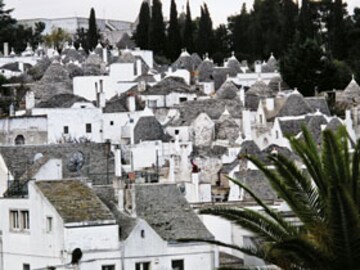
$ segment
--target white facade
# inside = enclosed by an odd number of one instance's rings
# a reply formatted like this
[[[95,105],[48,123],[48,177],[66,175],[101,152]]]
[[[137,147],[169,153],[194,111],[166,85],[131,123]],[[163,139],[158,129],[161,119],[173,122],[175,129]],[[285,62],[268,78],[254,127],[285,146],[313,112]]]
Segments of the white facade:
[[[43,268],[47,266],[60,266],[56,269],[68,269],[64,266],[70,263],[72,251],[76,248],[80,248],[83,253],[82,261],[92,260],[82,267],[80,264],[80,269],[98,270],[101,265],[105,265],[110,262],[119,266],[119,260],[113,259],[119,256],[119,245],[118,238],[113,236],[118,235],[118,227],[114,222],[109,224],[98,224],[98,226],[84,226],[81,224],[65,224],[55,209],[45,198],[41,192],[36,187],[34,181],[29,184],[29,197],[24,199],[12,199],[6,198],[0,199],[0,210],[1,216],[6,218],[0,219],[0,229],[2,232],[2,241],[3,245],[2,249],[3,267],[1,270],[10,269],[23,269],[25,263],[30,265],[30,269]],[[20,229],[13,229],[9,219],[10,215],[10,211],[20,211]],[[28,211],[29,215],[29,229],[24,229],[22,224],[21,211]],[[51,219],[51,227],[49,224],[49,219]]]

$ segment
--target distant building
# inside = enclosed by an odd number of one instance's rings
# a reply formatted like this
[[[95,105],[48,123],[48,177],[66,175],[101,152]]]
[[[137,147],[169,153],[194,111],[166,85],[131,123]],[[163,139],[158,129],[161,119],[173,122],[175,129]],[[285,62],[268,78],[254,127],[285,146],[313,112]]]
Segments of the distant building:
[[[45,23],[45,28],[43,34],[47,34],[51,33],[52,29],[61,28],[73,35],[75,35],[77,29],[82,29],[80,28],[88,29],[88,18],[76,17],[72,17],[68,18],[56,18],[52,19],[44,18],[39,18],[19,20],[19,23],[31,27],[35,27],[35,23],[40,22]],[[117,20],[101,19],[97,19],[97,26],[104,40],[108,40],[111,45],[115,45],[122,37],[124,33],[131,34],[134,28],[134,23],[126,21]]]

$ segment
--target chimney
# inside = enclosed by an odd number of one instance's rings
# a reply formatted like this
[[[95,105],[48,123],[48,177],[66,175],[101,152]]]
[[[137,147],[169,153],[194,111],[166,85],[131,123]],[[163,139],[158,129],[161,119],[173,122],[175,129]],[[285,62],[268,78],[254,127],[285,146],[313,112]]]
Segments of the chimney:
[[[118,190],[118,208],[120,211],[124,211],[125,209],[125,192],[123,188],[122,188]]]
[[[141,92],[145,91],[146,89],[146,82],[142,80],[138,82],[138,91]]]
[[[99,88],[101,94],[103,91],[103,81],[101,78],[99,81],[100,90]]]
[[[195,202],[199,202],[200,201],[199,196],[199,172],[192,172],[192,184],[194,185],[195,197]]]
[[[261,61],[258,60],[254,62],[256,63],[254,64],[255,68],[255,73],[261,73],[261,69],[262,65]]]
[[[98,84],[99,83],[95,82],[95,91],[96,95],[99,93],[98,88]]]
[[[12,102],[9,107],[9,116],[11,117],[15,116],[15,110],[14,105]]]
[[[4,57],[10,56],[9,55],[9,46],[8,42],[4,42],[3,47]]]
[[[30,91],[27,91],[26,94],[26,103],[25,101],[26,110],[30,110],[34,108],[35,106],[35,97],[34,92]]]
[[[107,64],[108,62],[108,53],[106,48],[103,48],[102,52],[103,56],[103,62]]]
[[[21,61],[18,62],[18,67],[21,72],[24,73],[24,63]]]
[[[121,150],[119,145],[116,145],[115,150],[115,159],[114,157],[115,164],[115,175],[116,177],[120,177],[122,176],[122,172],[121,155]]]
[[[266,109],[269,111],[273,111],[275,107],[275,103],[274,98],[266,98]]]
[[[106,105],[106,101],[105,94],[104,92],[100,92],[99,94],[98,92],[98,107],[100,108],[104,108]]]
[[[127,104],[129,112],[135,112],[136,110],[136,103],[135,96],[131,95],[130,94],[127,98]]]
[[[168,179],[170,183],[175,183],[175,155],[173,154],[170,155],[169,166],[169,177]]]
[[[142,63],[141,59],[137,59],[136,62],[136,73],[137,71],[136,75],[138,76],[142,75]]]
[[[242,127],[242,131],[245,137],[245,139],[250,140],[251,140],[252,136],[251,127],[251,112],[248,110],[243,110],[242,113],[242,122],[243,120]]]
[[[243,87],[241,87],[239,95],[240,99],[240,101],[242,104],[242,106],[245,106],[245,91]]]

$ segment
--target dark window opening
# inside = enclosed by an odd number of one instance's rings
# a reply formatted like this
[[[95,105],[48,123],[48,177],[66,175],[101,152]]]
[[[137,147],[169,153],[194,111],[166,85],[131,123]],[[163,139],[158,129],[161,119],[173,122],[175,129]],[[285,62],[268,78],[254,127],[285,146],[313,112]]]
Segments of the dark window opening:
[[[22,135],[18,135],[15,139],[15,144],[18,145],[24,145],[25,143],[25,137]]]
[[[185,97],[180,97],[179,100],[180,103],[188,101],[187,100],[187,98]]]
[[[175,135],[179,135],[180,132],[177,128],[175,131]]]
[[[110,121],[110,125],[113,126],[114,125],[114,121]]]
[[[171,264],[172,270],[184,270],[184,260],[172,260]]]
[[[102,270],[115,270],[115,265],[103,265],[102,268]]]
[[[69,134],[69,127],[68,126],[64,126],[63,129],[64,134]]]
[[[30,264],[23,264],[23,270],[30,270]]]
[[[135,270],[150,270],[150,262],[139,262],[141,263],[136,263],[135,266]]]
[[[87,123],[86,126],[86,133],[91,133],[92,132],[92,128],[91,124]]]
[[[141,230],[141,237],[144,238],[145,238],[145,230]]]

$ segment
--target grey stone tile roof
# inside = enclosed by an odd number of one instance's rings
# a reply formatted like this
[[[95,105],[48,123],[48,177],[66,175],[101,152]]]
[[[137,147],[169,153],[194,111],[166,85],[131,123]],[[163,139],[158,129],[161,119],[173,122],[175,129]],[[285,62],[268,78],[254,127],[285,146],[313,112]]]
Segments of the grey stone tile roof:
[[[275,92],[279,92],[279,85],[280,87],[280,91],[290,90],[291,89],[286,82],[284,82],[281,76],[276,76],[272,78],[268,84],[268,85],[274,93]]]
[[[194,63],[195,69],[199,68],[198,67],[202,62],[202,60],[200,56],[196,53],[192,53],[191,55],[193,63]]]
[[[75,77],[82,76],[84,76],[84,72],[82,68],[77,65],[73,64],[74,63],[70,63],[65,66],[67,71],[68,71],[69,75],[71,79]]]
[[[292,151],[286,147],[282,147],[275,144],[270,145],[262,150],[263,156],[268,157],[270,155],[272,155],[274,150],[276,150],[279,155],[282,155],[287,157],[287,158],[292,161],[299,160],[301,159]],[[270,164],[270,160],[267,158],[265,158],[267,159],[262,161],[266,163],[266,164]]]
[[[243,73],[241,69],[241,65],[239,61],[237,60],[235,56],[233,56],[229,58],[226,64],[226,67],[230,69],[230,76],[234,77],[239,73]]]
[[[283,120],[279,120],[280,127],[284,136],[294,136],[298,135],[301,131],[302,126],[304,126],[308,123],[307,122],[304,117],[301,119],[297,119]]]
[[[289,116],[299,116],[314,112],[313,108],[312,108],[306,100],[300,93],[296,92],[291,94],[290,94],[287,98],[284,104],[277,115],[278,117]]]
[[[75,49],[74,48],[70,48],[65,50],[61,52],[61,58],[63,63],[67,63],[71,61],[77,61],[80,63],[84,61],[86,57],[85,55],[79,52]]]
[[[321,137],[321,133],[322,131],[321,126],[324,125],[326,126],[328,123],[324,116],[320,115],[317,115],[313,116],[307,116],[305,120],[306,120],[307,124],[306,125],[307,128],[310,132],[317,143],[320,144],[322,139]]]
[[[97,194],[99,197],[105,204],[110,210],[115,218],[117,223],[118,224],[120,229],[119,236],[121,240],[126,240],[133,230],[138,223],[139,220],[130,216],[126,213],[118,209],[117,203],[113,196],[114,192],[114,191],[113,187],[108,187],[109,191],[112,192],[110,196],[106,194],[102,195],[97,192]]]
[[[215,66],[213,62],[208,59],[203,60],[197,69],[198,77],[199,81],[202,82],[206,82],[214,80],[212,74]]]
[[[134,130],[134,140],[135,144],[139,143],[141,141],[149,141],[160,140],[165,142],[169,142],[170,137],[164,133],[163,127],[161,125],[154,116],[147,116],[145,117],[141,117],[136,124]]]
[[[237,173],[235,173],[235,177],[241,182],[243,183],[253,191],[257,196],[263,200],[273,200],[277,199],[277,197],[270,184],[264,174],[259,170],[248,170],[244,171],[241,171]],[[244,200],[248,200],[251,201],[253,200],[251,196],[246,192],[244,194]]]
[[[146,91],[141,92],[142,95],[167,95],[173,93],[192,93],[200,95],[204,95],[200,91],[192,90],[189,85],[187,85],[183,78],[177,77],[167,77],[162,80],[153,86],[152,87],[148,87]]]
[[[274,93],[270,87],[263,81],[261,80],[259,80],[253,84],[247,92],[246,90],[246,95],[253,95],[261,97],[273,97],[274,95]]]
[[[219,67],[215,67],[213,70],[212,75],[215,85],[215,90],[219,89],[221,85],[225,82],[227,78],[231,73],[231,69],[229,68]]]
[[[333,117],[329,122],[325,129],[328,130],[337,131],[342,125],[343,127],[343,125],[340,120],[336,117]]]
[[[223,155],[228,153],[228,148],[221,146],[216,145],[212,146],[195,146],[194,144],[193,149],[193,150],[191,154],[191,157],[196,158],[194,157],[206,158],[210,157],[221,158]]]
[[[48,99],[44,101],[42,101],[36,105],[36,108],[69,108],[73,106],[75,102],[91,102],[84,98],[70,93],[64,93],[66,94],[61,94],[55,95]]]
[[[136,45],[135,43],[127,33],[124,33],[120,40],[116,44],[117,48],[120,49],[127,49],[125,48],[133,49],[137,46]]]
[[[186,52],[182,52],[176,61],[172,64],[172,68],[175,70],[180,69],[185,69],[189,71],[190,72],[194,71],[195,67],[195,64],[191,55]]]
[[[174,241],[185,238],[208,239],[213,239],[213,237],[192,209],[176,185],[162,185],[158,184],[152,185],[146,184],[148,185],[135,185],[135,190],[136,210],[137,216],[143,219],[166,241]]]
[[[356,79],[352,79],[350,83],[348,85],[344,90],[343,94],[353,97],[358,97],[360,94],[360,88],[359,84],[354,80]]]
[[[220,118],[215,124],[215,135],[216,139],[221,140],[229,140],[230,143],[234,143],[239,136],[240,132],[240,127],[230,115],[226,116],[222,115]]]
[[[232,117],[238,119],[242,117],[241,111],[242,109],[242,105],[239,99],[227,100],[229,99],[207,99],[203,100],[200,100],[184,102],[174,107],[179,110],[180,116],[179,118],[173,120],[170,124],[172,126],[187,126],[191,124],[196,118],[200,113],[206,113],[211,119],[215,120],[219,119],[225,110],[227,109]]]
[[[86,59],[84,63],[84,65],[91,65],[100,66],[102,63],[102,59],[99,57],[100,56],[94,53],[90,53]]]
[[[76,143],[72,144],[33,145],[0,146],[0,153],[4,160],[7,167],[13,175],[15,179],[19,179],[26,172],[26,168],[35,164],[35,157],[38,153],[51,159],[58,159],[62,160],[62,170],[63,178],[73,178],[78,176],[78,172],[76,171],[69,170],[68,165],[73,153],[80,152],[84,155],[84,163],[80,170],[81,176],[85,176],[95,183],[105,183],[107,175],[107,161],[106,148],[105,144],[89,143],[79,144]],[[111,154],[108,160],[109,172],[110,178],[114,173],[114,160]]]
[[[69,73],[64,66],[57,62],[53,62],[47,69],[40,81],[31,87],[35,94],[36,98],[43,100],[45,100],[55,95],[65,93],[72,93],[72,82]]]
[[[35,183],[40,190],[49,202],[51,203],[62,218],[65,224],[70,223],[84,222],[89,223],[88,225],[94,224],[94,222],[105,221],[114,221],[114,217],[108,208],[107,208],[90,188],[78,180],[63,180],[61,181],[39,181]]]
[[[133,95],[135,96],[135,100],[136,110],[143,110],[145,107],[144,101],[143,103],[135,92],[128,91],[120,95],[121,96],[116,95],[106,102],[106,105],[102,112],[106,113],[127,112],[128,112],[128,102],[127,100],[129,95]]]
[[[153,75],[148,74],[144,74],[142,75],[141,75],[136,78],[135,78],[134,82],[139,82],[143,81],[148,83],[151,82],[156,82],[156,81]]]
[[[239,97],[237,95],[238,89],[232,81],[225,81],[221,87],[217,90],[216,94],[216,98],[221,99],[234,99]]]
[[[330,111],[326,100],[325,97],[306,97],[305,99],[306,101],[314,111],[318,110],[322,113],[328,116],[330,116]]]

